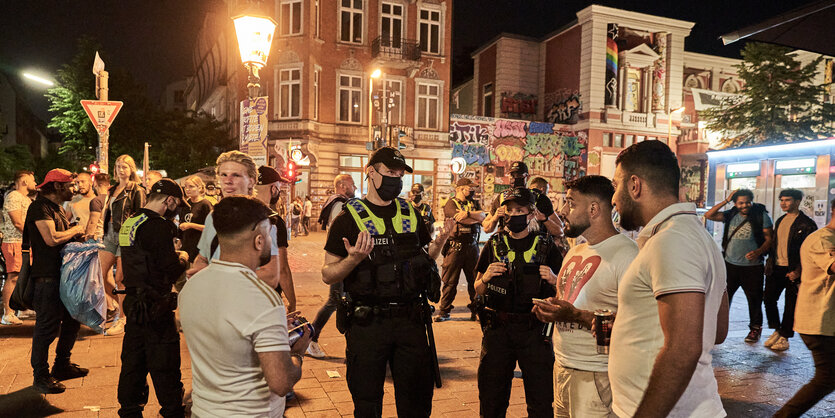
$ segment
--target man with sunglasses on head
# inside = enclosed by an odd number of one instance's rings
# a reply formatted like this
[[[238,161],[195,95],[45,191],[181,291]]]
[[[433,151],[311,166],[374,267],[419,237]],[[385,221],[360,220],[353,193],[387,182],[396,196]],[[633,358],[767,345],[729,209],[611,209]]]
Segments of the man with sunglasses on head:
[[[434,242],[421,216],[409,202],[398,197],[402,190],[404,173],[413,171],[399,151],[391,147],[377,149],[371,156],[365,170],[369,193],[364,199],[352,199],[345,203],[345,208],[328,229],[325,261],[322,270],[323,281],[328,284],[343,282],[346,296],[337,311],[337,327],[346,337],[347,383],[354,402],[354,416],[382,416],[383,389],[387,365],[391,368],[394,381],[397,416],[430,416],[433,392],[433,358],[426,332],[428,313],[424,298],[435,299],[438,295],[437,273],[433,274],[434,262],[453,222],[449,218]],[[429,245],[428,257],[424,248]]]

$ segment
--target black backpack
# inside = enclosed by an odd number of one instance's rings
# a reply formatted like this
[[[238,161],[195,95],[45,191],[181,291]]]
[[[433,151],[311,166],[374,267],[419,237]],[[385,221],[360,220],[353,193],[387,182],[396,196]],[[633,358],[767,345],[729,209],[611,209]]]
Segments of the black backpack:
[[[340,195],[332,195],[326,202],[321,211],[319,217],[317,221],[321,226],[322,230],[326,230],[328,225],[333,207],[336,202],[346,203],[349,199],[344,196]]]

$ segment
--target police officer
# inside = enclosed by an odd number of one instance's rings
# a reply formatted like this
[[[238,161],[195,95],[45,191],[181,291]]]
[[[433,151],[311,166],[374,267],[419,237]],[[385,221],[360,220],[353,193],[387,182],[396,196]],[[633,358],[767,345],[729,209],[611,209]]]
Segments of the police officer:
[[[533,187],[535,203],[535,215],[536,219],[545,230],[552,235],[558,238],[563,236],[563,226],[561,221],[555,212],[552,201],[547,196],[547,183],[543,178],[537,177],[535,183],[532,181],[531,187]],[[501,194],[498,194],[492,203],[490,215],[485,218],[483,224],[485,232],[493,232],[498,224],[500,219],[505,216],[505,208],[501,203]],[[510,166],[509,173],[513,180],[513,187],[527,187],[527,183],[529,175],[527,165],[521,161],[515,161]]]
[[[171,179],[164,178],[152,185],[145,207],[123,223],[119,237],[124,272],[125,298],[124,305],[128,320],[124,336],[121,357],[122,365],[118,385],[119,415],[123,417],[140,417],[148,398],[147,375],[150,373],[161,408],[160,413],[163,417],[184,417],[183,396],[183,386],[181,381],[179,333],[176,326],[173,311],[177,305],[176,293],[172,293],[172,285],[185,270],[188,259],[187,253],[174,251],[174,231],[170,222],[164,219],[186,204],[181,187]]]
[[[409,193],[410,201],[415,208],[421,215],[426,223],[431,235],[434,229],[434,224],[436,220],[432,212],[430,205],[425,202],[422,202],[424,191],[423,185],[419,183],[415,183],[412,187]]]
[[[528,413],[532,417],[553,417],[553,370],[554,356],[550,339],[543,334],[546,326],[531,313],[533,306],[532,298],[547,298],[555,295],[554,284],[545,280],[553,280],[551,271],[559,271],[562,261],[560,250],[552,243],[548,234],[531,232],[528,227],[534,220],[534,196],[528,188],[515,188],[505,191],[502,204],[505,208],[505,229],[494,234],[485,246],[478,261],[477,270],[476,290],[483,302],[479,316],[483,331],[482,350],[478,371],[478,382],[481,417],[504,417],[508,406],[514,370],[517,362],[522,372]],[[547,265],[550,269],[539,269]]]
[[[444,208],[444,214],[447,219],[453,218],[456,223],[449,240],[444,248],[444,255],[442,279],[443,285],[443,293],[435,321],[440,322],[450,320],[450,312],[453,308],[452,304],[457,294],[457,287],[462,269],[468,284],[468,290],[470,302],[468,306],[471,312],[471,321],[476,319],[474,282],[475,282],[474,270],[478,256],[478,245],[481,223],[485,218],[486,213],[482,211],[478,202],[474,200],[474,194],[479,186],[467,177],[457,180],[455,196],[448,200]]]
[[[354,402],[354,415],[358,417],[378,417],[382,415],[383,388],[387,363],[393,374],[397,415],[429,417],[431,412],[433,389],[433,369],[432,352],[427,341],[426,325],[431,325],[427,305],[421,302],[421,296],[429,291],[429,264],[440,252],[440,244],[446,240],[451,221],[445,224],[436,240],[432,241],[421,215],[405,200],[400,198],[403,173],[412,171],[399,151],[385,146],[372,153],[365,171],[369,191],[364,199],[350,199],[329,228],[322,276],[326,284],[344,282],[345,298],[337,311],[337,328],[346,335],[347,383]],[[436,272],[434,293],[440,289]],[[427,244],[430,260],[423,249]]]

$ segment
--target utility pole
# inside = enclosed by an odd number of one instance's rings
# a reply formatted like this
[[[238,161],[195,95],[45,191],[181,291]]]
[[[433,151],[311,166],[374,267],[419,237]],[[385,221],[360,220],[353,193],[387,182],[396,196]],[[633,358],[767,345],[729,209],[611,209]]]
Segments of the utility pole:
[[[96,77],[96,98],[104,102],[108,101],[108,83],[109,73],[104,70],[105,65],[96,51],[93,68],[93,72]],[[98,163],[102,172],[109,173],[109,127],[103,131],[97,129],[99,133],[98,158]]]

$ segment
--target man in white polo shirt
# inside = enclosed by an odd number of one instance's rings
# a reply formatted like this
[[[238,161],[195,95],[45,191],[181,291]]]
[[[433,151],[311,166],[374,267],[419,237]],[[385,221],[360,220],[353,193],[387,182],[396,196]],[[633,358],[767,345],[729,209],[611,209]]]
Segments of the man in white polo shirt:
[[[619,154],[616,160],[614,205],[619,213],[621,226],[629,231],[644,227],[638,236],[639,253],[623,276],[618,289],[618,312],[613,328],[609,360],[609,375],[613,397],[613,411],[620,417],[721,417],[725,416],[711,362],[713,345],[723,341],[727,333],[728,309],[725,268],[720,250],[703,226],[692,203],[678,203],[680,171],[676,157],[665,143],[653,140],[634,144]]]
[[[191,358],[193,379],[193,417],[230,417],[234,416],[282,417],[285,406],[285,396],[300,378],[303,356],[310,340],[310,332],[305,332],[293,345],[289,345],[286,310],[279,294],[255,275],[256,268],[269,262],[272,236],[270,232],[269,207],[253,197],[232,196],[225,198],[214,207],[215,224],[221,253],[220,257],[192,277],[184,286],[179,297],[180,318]]]

